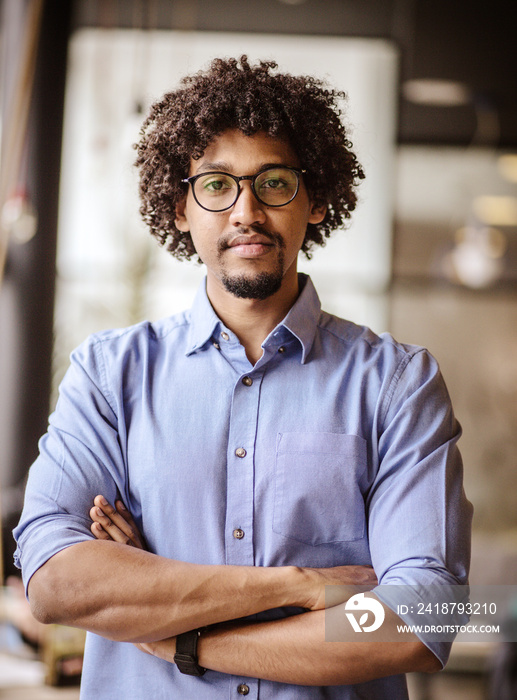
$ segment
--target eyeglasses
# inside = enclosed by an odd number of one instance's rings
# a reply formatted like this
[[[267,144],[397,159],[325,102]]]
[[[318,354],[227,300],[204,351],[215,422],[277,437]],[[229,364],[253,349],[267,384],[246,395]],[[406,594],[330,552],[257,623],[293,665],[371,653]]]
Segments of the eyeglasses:
[[[252,176],[237,176],[224,172],[206,172],[181,180],[185,183],[190,183],[195,200],[200,207],[211,212],[220,212],[231,208],[237,200],[241,192],[240,181],[245,180],[250,180],[252,191],[257,200],[268,207],[282,207],[292,201],[298,193],[300,181],[300,175],[306,172],[306,170],[289,167],[271,167],[263,170]]]

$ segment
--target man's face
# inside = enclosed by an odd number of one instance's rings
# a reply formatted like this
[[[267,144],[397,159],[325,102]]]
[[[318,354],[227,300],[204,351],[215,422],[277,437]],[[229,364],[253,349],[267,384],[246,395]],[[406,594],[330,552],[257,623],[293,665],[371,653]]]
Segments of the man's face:
[[[232,208],[219,212],[210,212],[199,206],[194,199],[191,186],[185,200],[178,205],[176,223],[179,230],[190,233],[197,253],[206,266],[209,289],[214,284],[220,285],[228,292],[241,298],[264,299],[279,290],[286,281],[291,281],[296,274],[297,256],[305,236],[307,223],[321,223],[326,211],[324,207],[316,207],[310,199],[301,176],[299,191],[291,202],[281,207],[270,207],[258,201],[252,192],[250,181],[240,181],[241,193]],[[237,176],[256,174],[265,167],[282,165],[298,168],[302,166],[289,143],[261,132],[249,137],[238,130],[229,130],[212,140],[199,160],[191,160],[189,176],[211,171],[227,172]]]

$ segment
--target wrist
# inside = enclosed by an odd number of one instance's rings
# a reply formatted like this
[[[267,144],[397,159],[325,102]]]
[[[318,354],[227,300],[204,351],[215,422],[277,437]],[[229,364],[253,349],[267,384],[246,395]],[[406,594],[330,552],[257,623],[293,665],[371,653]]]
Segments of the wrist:
[[[199,629],[195,629],[178,635],[175,640],[175,644],[174,661],[180,672],[188,675],[201,676],[205,673],[206,669],[201,666],[198,661],[198,645],[199,639],[203,630]]]
[[[310,600],[311,584],[311,580],[307,569],[302,567],[294,566],[285,567],[285,579],[287,600],[282,605],[306,608],[311,608],[313,601]]]

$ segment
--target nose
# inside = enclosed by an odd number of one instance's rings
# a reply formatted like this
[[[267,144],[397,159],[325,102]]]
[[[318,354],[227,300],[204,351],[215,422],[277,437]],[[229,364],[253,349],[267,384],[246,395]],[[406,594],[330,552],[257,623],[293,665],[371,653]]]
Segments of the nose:
[[[262,204],[256,198],[251,187],[251,182],[243,180],[240,184],[240,192],[238,197],[230,212],[230,222],[236,226],[249,226],[255,223],[264,223],[266,219],[266,215]]]

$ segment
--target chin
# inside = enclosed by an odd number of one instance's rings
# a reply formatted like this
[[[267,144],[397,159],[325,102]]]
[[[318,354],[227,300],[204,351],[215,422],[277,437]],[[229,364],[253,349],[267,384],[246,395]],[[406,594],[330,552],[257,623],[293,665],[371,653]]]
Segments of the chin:
[[[277,292],[280,288],[282,283],[283,275],[277,271],[275,272],[262,272],[255,275],[253,277],[244,275],[229,276],[225,275],[221,280],[226,290],[238,298],[247,299],[265,300]]]

